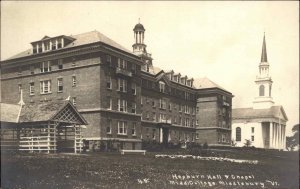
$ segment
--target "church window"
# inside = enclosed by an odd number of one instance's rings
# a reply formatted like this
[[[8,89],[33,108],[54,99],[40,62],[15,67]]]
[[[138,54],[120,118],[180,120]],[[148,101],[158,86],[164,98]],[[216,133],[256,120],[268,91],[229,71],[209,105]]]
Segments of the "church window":
[[[260,85],[259,90],[259,96],[264,96],[264,94],[265,90],[264,92],[265,88],[264,85]]]
[[[238,127],[236,129],[236,141],[241,141],[241,129],[242,128]]]

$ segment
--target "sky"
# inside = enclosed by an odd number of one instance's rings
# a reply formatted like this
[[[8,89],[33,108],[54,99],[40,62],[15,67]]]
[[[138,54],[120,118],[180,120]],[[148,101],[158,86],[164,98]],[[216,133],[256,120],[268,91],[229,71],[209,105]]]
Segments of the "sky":
[[[254,82],[258,71],[262,47],[263,36],[265,31],[268,58],[273,84],[273,99],[276,105],[282,105],[289,119],[287,123],[287,135],[291,135],[291,127],[299,122],[299,3],[295,1],[241,1],[225,2],[215,1],[211,2],[205,1],[169,2],[149,1],[145,2],[135,1],[124,2],[92,1],[88,2],[74,1],[59,2],[51,1],[24,1],[20,2],[8,1],[1,1],[1,60],[4,60],[18,53],[31,48],[30,42],[39,40],[46,35],[51,37],[61,35],[73,35],[96,30],[102,33],[131,51],[134,40],[133,29],[139,19],[146,29],[145,36],[145,42],[148,52],[152,54],[154,66],[167,70],[171,69],[193,78],[207,77],[224,88],[233,93],[233,108],[252,107],[252,102],[257,95],[257,87]]]

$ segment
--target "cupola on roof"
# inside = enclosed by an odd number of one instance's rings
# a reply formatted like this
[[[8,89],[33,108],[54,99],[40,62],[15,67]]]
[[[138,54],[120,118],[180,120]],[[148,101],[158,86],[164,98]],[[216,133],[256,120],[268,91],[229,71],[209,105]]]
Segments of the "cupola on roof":
[[[133,30],[136,31],[136,30],[145,31],[144,26],[142,24],[138,23],[139,24],[136,24]]]

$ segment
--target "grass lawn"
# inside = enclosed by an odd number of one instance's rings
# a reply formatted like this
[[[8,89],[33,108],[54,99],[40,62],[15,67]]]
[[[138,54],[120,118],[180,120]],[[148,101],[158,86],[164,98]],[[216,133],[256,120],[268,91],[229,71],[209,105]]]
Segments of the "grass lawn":
[[[118,153],[98,153],[77,155],[59,154],[16,154],[12,155],[6,154],[1,154],[1,183],[3,189],[15,188],[42,189],[50,189],[60,188],[64,189],[73,188],[128,188],[132,189],[137,188],[221,188],[285,188],[298,189],[299,175],[298,153],[254,150],[235,150],[231,149],[230,151],[216,151],[216,153],[231,158],[241,159],[258,160],[259,164],[243,164],[228,162],[224,162],[190,159],[183,159],[155,158],[154,154],[163,154],[153,152],[142,155],[121,155]]]

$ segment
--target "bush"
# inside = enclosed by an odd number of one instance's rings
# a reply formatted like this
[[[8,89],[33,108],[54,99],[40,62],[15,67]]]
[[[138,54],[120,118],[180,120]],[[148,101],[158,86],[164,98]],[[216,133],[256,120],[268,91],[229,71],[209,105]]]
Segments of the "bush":
[[[201,156],[202,154],[202,148],[201,144],[192,144],[188,149],[190,154],[193,155],[197,156]]]

